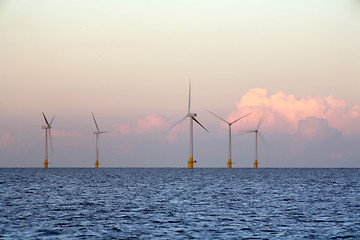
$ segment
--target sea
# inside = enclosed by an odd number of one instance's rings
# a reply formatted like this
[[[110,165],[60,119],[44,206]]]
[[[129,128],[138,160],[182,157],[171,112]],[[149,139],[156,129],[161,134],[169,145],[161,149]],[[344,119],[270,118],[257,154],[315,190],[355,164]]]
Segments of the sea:
[[[176,168],[101,168],[97,169],[85,168],[1,168],[0,173],[0,239],[360,239],[360,169],[321,169],[261,168],[257,169],[245,168],[198,168],[194,169]]]

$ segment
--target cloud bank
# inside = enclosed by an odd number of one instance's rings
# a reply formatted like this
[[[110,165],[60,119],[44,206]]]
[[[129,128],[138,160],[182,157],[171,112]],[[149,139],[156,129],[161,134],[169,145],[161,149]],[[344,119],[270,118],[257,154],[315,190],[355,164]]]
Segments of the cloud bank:
[[[295,135],[301,139],[312,142],[315,141],[325,141],[338,138],[341,136],[341,132],[338,130],[334,128],[329,127],[326,119],[320,119],[310,116],[312,117],[309,117],[304,120],[299,120],[297,133]]]
[[[162,132],[169,128],[170,124],[169,120],[159,114],[154,113],[147,116],[137,121],[138,122],[134,125],[130,125],[129,123],[123,124],[117,124],[114,126],[117,132],[121,134],[122,135],[137,134],[141,135],[150,134],[158,132]]]
[[[319,119],[325,119],[330,127],[338,129],[343,135],[360,134],[360,128],[358,127],[360,123],[360,105],[354,105],[352,106],[345,101],[337,99],[332,96],[324,97],[316,97],[310,96],[298,98],[291,94],[288,95],[281,91],[272,95],[268,93],[268,90],[260,88],[249,89],[249,91],[243,95],[236,105],[236,110],[230,113],[226,120],[230,121],[249,112],[255,112],[248,117],[243,119],[241,123],[234,126],[234,130],[255,128],[259,120],[264,118],[262,126],[268,132],[275,132],[287,134],[295,134],[298,130],[298,123],[303,128],[304,122],[299,121],[312,117]],[[314,124],[318,124],[313,121],[309,120]]]

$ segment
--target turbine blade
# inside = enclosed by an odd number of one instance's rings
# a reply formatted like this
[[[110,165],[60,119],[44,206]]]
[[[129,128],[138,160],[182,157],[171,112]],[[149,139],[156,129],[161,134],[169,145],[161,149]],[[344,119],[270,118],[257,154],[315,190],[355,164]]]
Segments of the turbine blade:
[[[191,98],[191,80],[190,78],[189,85],[189,94],[188,109],[188,113],[190,113]]]
[[[249,113],[243,116],[232,122],[230,123],[233,124],[243,118],[251,114],[253,112]]]
[[[207,110],[208,112],[220,119],[228,124],[231,124],[229,122],[217,115],[209,110]]]
[[[259,121],[257,125],[257,131],[259,129],[264,119],[264,117],[262,117]]]
[[[269,144],[266,137],[264,137],[264,134],[260,132],[258,132],[258,134],[262,141],[267,145]]]
[[[177,125],[183,121],[189,116],[187,115],[180,120],[172,125],[167,131],[169,131]]]
[[[42,112],[44,118],[46,123],[50,129],[50,125],[44,113]]]
[[[241,134],[248,134],[253,133],[257,130],[243,130],[238,132]]]
[[[49,127],[49,137],[51,149],[51,153],[53,154],[53,148],[52,139],[51,130]]]
[[[100,132],[99,128],[96,121],[93,113],[92,114],[94,121],[95,124],[98,131]]]
[[[194,117],[191,118],[197,123],[205,130],[209,133],[209,132],[198,120]]]
[[[55,115],[54,115],[50,123],[50,128],[52,124],[55,117]]]

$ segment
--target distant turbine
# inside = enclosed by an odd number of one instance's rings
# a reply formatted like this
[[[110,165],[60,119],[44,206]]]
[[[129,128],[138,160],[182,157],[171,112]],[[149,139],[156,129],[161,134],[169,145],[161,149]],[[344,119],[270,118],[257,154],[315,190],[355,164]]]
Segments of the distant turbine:
[[[255,133],[255,157],[254,168],[258,168],[258,134],[261,138],[262,136],[262,135],[259,130],[260,127],[262,123],[263,119],[261,119],[258,123],[257,128],[254,130],[249,130],[245,132],[250,133]]]
[[[189,94],[188,109],[188,113],[180,120],[171,126],[169,129],[170,130],[178,124],[182,122],[187,118],[189,117],[190,121],[190,149],[188,165],[188,169],[193,169],[193,167],[194,161],[196,164],[196,161],[193,160],[193,121],[194,121],[199,125],[206,131],[209,132],[195,117],[198,115],[196,113],[192,113],[190,112],[191,94],[191,81],[190,79],[189,86]]]
[[[44,168],[48,168],[48,136],[49,134],[49,138],[51,147],[51,151],[53,152],[52,140],[51,133],[51,126],[55,117],[55,114],[53,117],[50,123],[50,125],[44,113],[42,111],[42,114],[44,118],[46,125],[47,126],[42,126],[42,129],[45,129],[45,155]]]
[[[208,110],[207,111],[221,120],[228,124],[229,132],[229,142],[228,155],[228,159],[227,168],[232,168],[232,162],[231,145],[231,125],[235,123],[241,119],[251,114],[252,113],[249,113],[235,120],[236,121],[229,122],[212,112]]]
[[[98,168],[99,166],[98,155],[99,157],[98,148],[98,143],[99,135],[103,133],[107,133],[105,132],[100,131],[98,125],[96,121],[93,112],[92,114],[95,125],[97,129],[97,131],[94,131],[93,134],[96,134],[96,157],[95,168]]]

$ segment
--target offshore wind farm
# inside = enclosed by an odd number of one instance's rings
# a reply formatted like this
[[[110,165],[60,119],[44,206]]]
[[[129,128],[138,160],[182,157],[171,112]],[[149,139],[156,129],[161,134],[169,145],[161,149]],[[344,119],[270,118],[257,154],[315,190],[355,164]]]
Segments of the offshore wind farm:
[[[190,121],[197,125],[192,118],[177,125],[170,131],[166,131],[181,114],[188,91],[186,87],[189,77],[193,78],[191,102],[191,111],[210,133],[193,126],[193,161],[197,160],[196,167],[226,167],[229,161],[228,126],[209,116],[206,109],[210,109],[224,120],[230,122],[248,113],[252,113],[231,126],[232,167],[254,167],[254,160],[261,161],[261,167],[359,167],[359,153],[354,145],[359,139],[359,58],[359,5],[353,0],[292,3],[282,0],[276,5],[266,1],[246,1],[219,3],[182,3],[178,5],[161,1],[143,6],[137,1],[127,4],[110,0],[106,3],[60,4],[58,9],[49,3],[23,4],[5,0],[0,3],[0,29],[5,37],[0,39],[0,73],[2,94],[0,100],[1,123],[0,136],[1,167],[31,167],[44,165],[44,129],[39,131],[39,113],[56,113],[58,118],[51,132],[54,142],[55,154],[50,156],[50,145],[48,141],[50,167],[94,167],[94,139],[88,135],[94,129],[94,120],[87,117],[93,112],[101,118],[100,131],[103,125],[109,133],[99,141],[101,167],[186,167],[190,157]],[[236,135],[241,131],[255,128],[261,114],[267,116],[261,127],[269,139],[270,147],[259,143],[260,159],[254,159],[254,137]]]
[[[360,0],[345,0],[289,1],[283,0],[167,1],[163,0],[101,1],[36,1],[0,0],[0,224],[0,239],[337,239],[360,239],[360,127]]]
[[[188,169],[194,169],[194,164],[198,161],[194,160],[193,145],[193,120],[202,128],[209,133],[209,132],[196,118],[198,113],[191,113],[191,80],[189,81],[188,96],[188,110],[186,115],[178,121],[173,124],[168,130],[169,131],[176,126],[181,123],[189,117],[190,123],[190,128],[189,132],[190,140],[189,156],[188,165]],[[252,112],[246,114],[240,117],[235,120],[230,122],[220,117],[211,111],[207,110],[207,111],[227,124],[229,129],[228,155],[228,159],[227,168],[232,168],[231,131],[231,126],[243,118],[251,114]],[[42,113],[45,121],[47,125],[42,127],[45,131],[45,157],[44,168],[48,168],[48,135],[50,140],[51,150],[52,149],[51,126],[55,117],[55,114],[50,123],[49,123],[44,113]],[[108,132],[100,131],[100,130],[94,115],[92,112],[92,116],[96,129],[97,130],[92,133],[96,135],[96,155],[95,168],[99,168],[99,139],[100,135]],[[254,168],[258,168],[258,142],[257,137],[259,133],[260,137],[259,128],[261,124],[262,120],[260,120],[257,126],[257,130],[250,130],[247,132],[255,132],[255,159]]]

